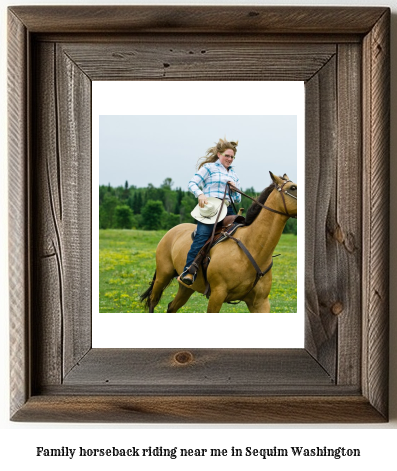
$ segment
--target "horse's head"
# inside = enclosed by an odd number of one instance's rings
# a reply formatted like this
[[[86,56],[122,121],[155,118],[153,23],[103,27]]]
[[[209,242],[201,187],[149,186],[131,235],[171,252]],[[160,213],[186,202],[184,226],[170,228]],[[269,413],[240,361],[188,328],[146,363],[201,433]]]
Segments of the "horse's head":
[[[275,190],[280,194],[278,198],[274,198],[274,204],[277,204],[277,211],[283,212],[292,217],[297,217],[297,184],[291,181],[285,173],[282,177],[275,176],[272,172],[269,172],[275,186]]]

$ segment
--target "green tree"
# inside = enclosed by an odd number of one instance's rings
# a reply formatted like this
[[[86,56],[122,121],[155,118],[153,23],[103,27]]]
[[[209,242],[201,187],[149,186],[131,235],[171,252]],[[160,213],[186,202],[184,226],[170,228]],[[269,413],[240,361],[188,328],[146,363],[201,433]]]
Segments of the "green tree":
[[[99,188],[99,204],[101,205],[103,203],[105,196],[108,191],[108,186],[104,185],[100,185]]]
[[[125,199],[125,189],[123,185],[120,185],[114,188],[114,193],[117,198],[121,201]]]
[[[157,230],[161,228],[162,222],[162,218],[164,211],[164,207],[162,201],[156,200],[157,201],[152,200],[148,200],[143,208],[141,212],[142,216],[142,222],[144,229],[151,230]]]
[[[162,229],[168,230],[177,225],[180,223],[180,216],[181,215],[172,213],[164,212],[162,217],[161,226]]]
[[[283,233],[288,233],[292,234],[297,235],[297,220],[293,218],[289,218],[284,228]]]
[[[164,193],[164,199],[163,201],[165,209],[168,213],[171,213],[174,209],[176,205],[177,197],[177,196],[176,192],[165,188]]]
[[[101,229],[114,228],[115,226],[115,208],[119,205],[119,201],[117,197],[111,194],[111,192],[107,192],[104,196],[103,201],[99,209],[99,224]]]
[[[192,218],[190,213],[197,204],[197,200],[192,193],[185,193],[181,201],[180,208],[181,221],[182,223],[189,222],[194,222],[194,219]]]
[[[175,207],[173,212],[176,214],[180,214],[181,203],[184,193],[182,189],[181,188],[177,188],[176,191],[176,196],[177,194],[176,200]]]
[[[135,191],[133,196],[131,206],[134,213],[135,214],[140,214],[142,209],[143,204],[142,193],[140,190],[136,190],[138,191]]]
[[[133,212],[129,206],[127,205],[120,205],[115,208],[115,222],[116,228],[123,229],[130,229],[133,227],[134,223],[134,219]]]
[[[128,199],[130,195],[130,190],[129,185],[127,180],[126,179],[123,191],[121,197],[123,200],[128,201]]]
[[[245,188],[244,193],[245,193],[251,196],[257,195],[257,194],[254,188],[252,187],[250,187],[246,189]]]
[[[174,183],[172,179],[173,178],[166,178],[161,185],[161,188],[171,190]]]
[[[160,201],[164,202],[164,189],[162,188],[157,188],[155,187],[150,183],[146,189],[145,202],[151,200],[156,201]]]

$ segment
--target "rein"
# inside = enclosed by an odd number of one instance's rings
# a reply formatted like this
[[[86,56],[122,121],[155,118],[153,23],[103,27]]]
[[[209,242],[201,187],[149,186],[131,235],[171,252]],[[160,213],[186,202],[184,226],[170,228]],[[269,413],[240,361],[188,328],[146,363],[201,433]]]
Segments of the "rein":
[[[297,219],[297,215],[290,215],[288,212],[285,199],[284,193],[289,196],[295,199],[297,199],[297,197],[293,195],[286,190],[283,191],[284,186],[289,182],[291,182],[291,180],[286,180],[281,187],[275,184],[275,188],[280,194],[282,198],[285,211],[286,212],[282,212],[269,207],[261,203],[256,199],[235,188],[234,191],[235,191],[248,198],[265,209],[278,214]]]

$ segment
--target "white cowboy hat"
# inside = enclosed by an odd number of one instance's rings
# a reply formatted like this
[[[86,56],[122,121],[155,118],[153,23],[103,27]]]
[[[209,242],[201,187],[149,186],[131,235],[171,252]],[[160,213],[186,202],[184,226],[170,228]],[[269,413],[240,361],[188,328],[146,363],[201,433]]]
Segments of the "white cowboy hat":
[[[218,222],[223,220],[226,216],[227,212],[227,207],[220,199],[213,197],[207,197],[208,203],[202,208],[198,205],[194,208],[191,214],[193,218],[205,224],[214,224],[216,220],[219,209],[221,212],[219,216]],[[221,209],[218,208],[222,205]]]

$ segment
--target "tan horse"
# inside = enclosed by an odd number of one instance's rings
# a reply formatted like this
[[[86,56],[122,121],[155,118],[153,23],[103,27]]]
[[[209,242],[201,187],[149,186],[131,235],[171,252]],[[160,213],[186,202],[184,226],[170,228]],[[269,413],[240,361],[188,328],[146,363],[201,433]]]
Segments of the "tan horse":
[[[211,291],[208,304],[207,313],[219,313],[224,302],[241,300],[246,303],[250,312],[263,313],[270,313],[270,303],[268,298],[272,283],[271,269],[261,278],[253,288],[257,273],[247,256],[234,240],[227,240],[212,248],[210,252],[211,261],[208,267],[207,276]],[[297,185],[289,180],[288,176],[278,177],[270,173],[273,183],[262,192],[258,200],[263,206],[266,200],[266,209],[254,202],[247,213],[246,226],[238,228],[233,236],[244,244],[262,271],[271,266],[273,252],[278,243],[288,218],[297,214]],[[154,309],[159,302],[163,292],[175,276],[183,271],[186,258],[192,242],[191,235],[195,228],[194,224],[179,224],[166,233],[159,243],[156,252],[156,271],[150,287],[141,297],[151,313]],[[179,283],[179,289],[175,298],[168,306],[167,312],[177,312],[188,300],[194,291],[205,293],[206,284],[201,268],[194,283],[189,288]]]

